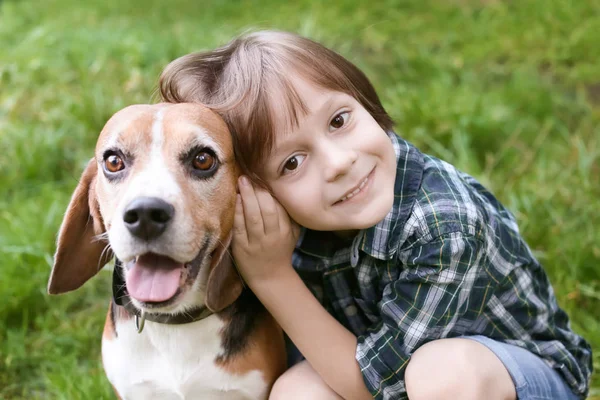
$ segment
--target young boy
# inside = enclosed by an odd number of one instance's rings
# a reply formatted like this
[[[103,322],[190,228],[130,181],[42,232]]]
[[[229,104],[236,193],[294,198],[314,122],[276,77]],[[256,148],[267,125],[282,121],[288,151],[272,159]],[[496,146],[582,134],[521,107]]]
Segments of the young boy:
[[[202,102],[216,109],[225,118],[234,138],[237,159],[246,176],[241,177],[234,227],[233,254],[241,274],[306,359],[292,366],[275,384],[271,399],[435,399],[572,399],[586,397],[592,367],[590,346],[570,329],[567,315],[558,307],[547,276],[520,235],[514,217],[477,181],[445,162],[425,154],[392,132],[393,124],[366,76],[346,59],[319,44],[290,33],[265,31],[245,35],[214,51],[188,55],[174,61],[162,72],[160,88],[163,99],[172,102]]]

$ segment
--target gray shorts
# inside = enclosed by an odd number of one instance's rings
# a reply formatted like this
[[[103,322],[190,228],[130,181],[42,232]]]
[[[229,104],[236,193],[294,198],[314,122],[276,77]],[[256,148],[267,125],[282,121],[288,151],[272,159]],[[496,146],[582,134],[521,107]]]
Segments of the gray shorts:
[[[547,364],[538,356],[523,348],[497,341],[484,336],[464,336],[463,338],[474,340],[484,345],[494,353],[501,361],[508,371],[515,385],[518,400],[575,400],[579,398],[570,388],[566,382],[558,372]]]

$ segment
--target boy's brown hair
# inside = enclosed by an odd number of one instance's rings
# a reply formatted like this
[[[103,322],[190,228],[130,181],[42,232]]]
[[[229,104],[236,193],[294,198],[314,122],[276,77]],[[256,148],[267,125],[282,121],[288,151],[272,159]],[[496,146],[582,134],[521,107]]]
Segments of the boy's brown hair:
[[[291,33],[278,31],[260,31],[240,36],[221,48],[210,51],[188,54],[173,61],[162,72],[159,85],[160,94],[164,102],[200,102],[215,110],[223,117],[232,133],[237,160],[243,173],[262,186],[266,186],[258,172],[273,148],[276,136],[272,94],[277,93],[283,101],[277,104],[278,108],[283,107],[289,117],[289,124],[297,125],[299,112],[306,113],[307,108],[294,89],[291,78],[294,74],[322,88],[345,93],[355,98],[373,117],[384,130],[391,130],[394,123],[384,109],[373,87],[366,76],[354,65],[342,56],[314,41]]]

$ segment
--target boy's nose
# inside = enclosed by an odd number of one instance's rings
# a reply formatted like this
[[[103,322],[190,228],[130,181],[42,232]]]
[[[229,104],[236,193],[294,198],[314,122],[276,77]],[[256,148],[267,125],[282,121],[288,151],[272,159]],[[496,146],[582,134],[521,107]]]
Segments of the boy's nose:
[[[345,148],[338,145],[331,145],[325,154],[326,168],[324,172],[325,178],[328,182],[334,181],[341,176],[346,174],[357,159],[357,154],[354,150]]]

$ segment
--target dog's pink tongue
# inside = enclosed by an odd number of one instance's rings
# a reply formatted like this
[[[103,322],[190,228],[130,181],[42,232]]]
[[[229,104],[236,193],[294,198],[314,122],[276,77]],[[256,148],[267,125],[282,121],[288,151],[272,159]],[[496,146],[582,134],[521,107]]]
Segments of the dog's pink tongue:
[[[126,284],[130,296],[139,301],[146,302],[162,302],[171,299],[176,293],[178,289],[182,270],[184,265],[168,257],[154,254],[146,254],[138,258],[131,268],[126,274]]]

